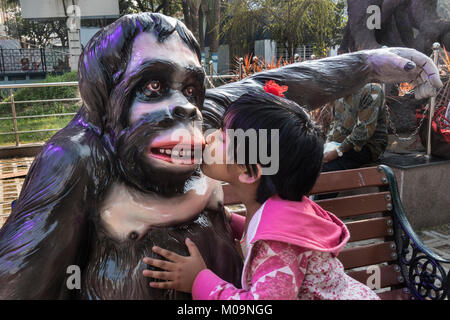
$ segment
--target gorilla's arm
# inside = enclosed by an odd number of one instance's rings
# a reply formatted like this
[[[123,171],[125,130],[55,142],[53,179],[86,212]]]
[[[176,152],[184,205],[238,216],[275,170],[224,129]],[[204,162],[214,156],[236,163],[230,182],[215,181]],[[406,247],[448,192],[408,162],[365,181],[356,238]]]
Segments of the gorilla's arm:
[[[266,81],[275,80],[278,84],[289,86],[286,97],[305,107],[312,108],[318,107],[327,102],[348,94],[359,89],[367,82],[371,74],[371,69],[367,54],[361,53],[352,53],[324,59],[297,63],[283,67],[258,73],[239,81],[216,88],[207,90],[205,103],[202,112],[206,123],[211,122],[220,124],[223,113],[229,104],[244,94],[251,91],[262,91]]]
[[[0,231],[0,299],[53,299],[66,297],[68,293],[66,286],[67,268],[71,265],[78,265],[82,268],[84,257],[88,249],[87,242],[89,237],[88,218],[94,209],[95,203],[91,197],[101,191],[102,187],[99,183],[101,174],[107,181],[109,176],[104,152],[98,145],[97,138],[90,130],[80,126],[69,126],[58,133],[44,146],[36,157],[24,183],[20,196],[10,216]]]
[[[206,122],[218,123],[220,125],[221,116],[229,104],[248,91],[262,90],[266,80],[275,80],[278,84],[289,86],[286,97],[296,102],[300,105],[313,109],[321,106],[326,103],[353,93],[369,82],[386,83],[393,83],[410,81],[417,85],[416,95],[419,91],[421,97],[430,96],[434,93],[432,89],[442,86],[437,69],[430,58],[415,50],[407,48],[382,48],[384,49],[367,50],[316,60],[292,64],[281,68],[261,72],[239,81],[216,88],[207,90],[203,113]],[[412,63],[408,69],[407,63]]]

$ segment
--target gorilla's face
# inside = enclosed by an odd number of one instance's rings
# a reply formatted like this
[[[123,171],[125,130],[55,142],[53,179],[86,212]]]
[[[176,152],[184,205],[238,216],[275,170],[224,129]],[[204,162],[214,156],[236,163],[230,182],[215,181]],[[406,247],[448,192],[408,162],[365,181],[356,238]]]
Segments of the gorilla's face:
[[[191,51],[175,32],[163,42],[158,42],[154,35],[150,33],[142,33],[135,38],[131,58],[124,77],[135,78],[130,94],[127,118],[128,126],[119,136],[117,149],[125,175],[141,189],[163,193],[183,192],[184,183],[197,171],[200,161],[204,140],[202,132],[202,117],[200,109],[203,103],[205,92],[204,82],[205,76],[202,68],[195,53]]]

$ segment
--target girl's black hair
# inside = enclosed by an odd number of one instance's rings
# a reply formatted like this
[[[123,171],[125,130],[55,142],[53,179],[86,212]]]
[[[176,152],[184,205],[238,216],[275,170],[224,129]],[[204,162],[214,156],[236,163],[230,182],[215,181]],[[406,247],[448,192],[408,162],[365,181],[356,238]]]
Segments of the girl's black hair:
[[[245,130],[254,129],[258,133],[260,129],[267,129],[268,137],[266,150],[271,151],[271,130],[279,130],[279,168],[277,173],[273,175],[262,175],[256,199],[259,203],[264,203],[267,199],[276,194],[285,200],[298,201],[312,189],[321,171],[323,155],[323,137],[319,126],[314,123],[307,112],[301,107],[292,101],[264,92],[252,92],[242,96],[229,106],[224,116],[224,129]],[[245,165],[251,176],[256,171],[256,164],[250,164],[248,152],[249,148],[249,141],[245,139],[246,161]],[[259,144],[260,136],[258,135],[258,162],[263,167],[270,165],[262,165],[259,159]]]

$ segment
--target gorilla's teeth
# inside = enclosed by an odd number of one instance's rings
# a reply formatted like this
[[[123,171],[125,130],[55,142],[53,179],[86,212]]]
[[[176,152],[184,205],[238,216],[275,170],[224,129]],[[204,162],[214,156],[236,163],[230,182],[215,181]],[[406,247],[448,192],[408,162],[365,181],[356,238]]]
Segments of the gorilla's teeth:
[[[176,156],[180,155],[179,154],[179,152],[177,151],[172,151],[172,154]]]
[[[165,153],[164,150],[164,149],[160,149],[159,151],[162,155],[163,154]]]
[[[169,155],[173,152],[169,149],[166,149],[165,152],[168,156]]]

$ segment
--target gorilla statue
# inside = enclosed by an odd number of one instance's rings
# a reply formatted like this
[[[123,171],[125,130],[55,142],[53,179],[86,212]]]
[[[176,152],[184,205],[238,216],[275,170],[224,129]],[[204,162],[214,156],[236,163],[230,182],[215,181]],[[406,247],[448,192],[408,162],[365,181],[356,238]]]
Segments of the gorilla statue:
[[[124,16],[96,33],[84,49],[79,60],[79,87],[83,105],[68,125],[53,136],[42,148],[35,158],[10,216],[0,231],[0,299],[191,299],[186,293],[151,288],[141,272],[147,267],[141,260],[146,256],[153,257],[152,246],[157,245],[184,255],[189,254],[183,240],[188,237],[196,243],[208,267],[221,277],[239,287],[242,264],[224,214],[221,183],[207,178],[200,171],[195,151],[203,145],[203,129],[220,127],[223,113],[229,104],[248,91],[262,91],[266,80],[274,80],[290,87],[286,97],[311,108],[352,93],[368,82],[414,81],[419,95],[425,96],[434,94],[434,87],[442,86],[432,61],[414,49],[396,48],[363,51],[309,62],[299,63],[257,74],[243,80],[205,91],[205,75],[200,62],[200,48],[192,33],[178,20],[155,13],[142,13]],[[185,143],[188,161],[173,162],[173,147],[181,142]],[[70,286],[72,270],[80,270],[80,286]],[[190,133],[188,141],[182,141],[173,134],[178,128]]]
[[[384,46],[410,47],[426,54],[431,54],[433,43],[438,42],[443,46],[450,49],[450,16],[438,16],[438,0],[347,0],[348,6],[348,22],[345,29],[345,33],[339,49],[341,53],[358,51],[357,50],[378,48]],[[377,5],[381,10],[381,29],[369,29],[367,26],[367,21],[372,14],[367,12],[368,6]]]

